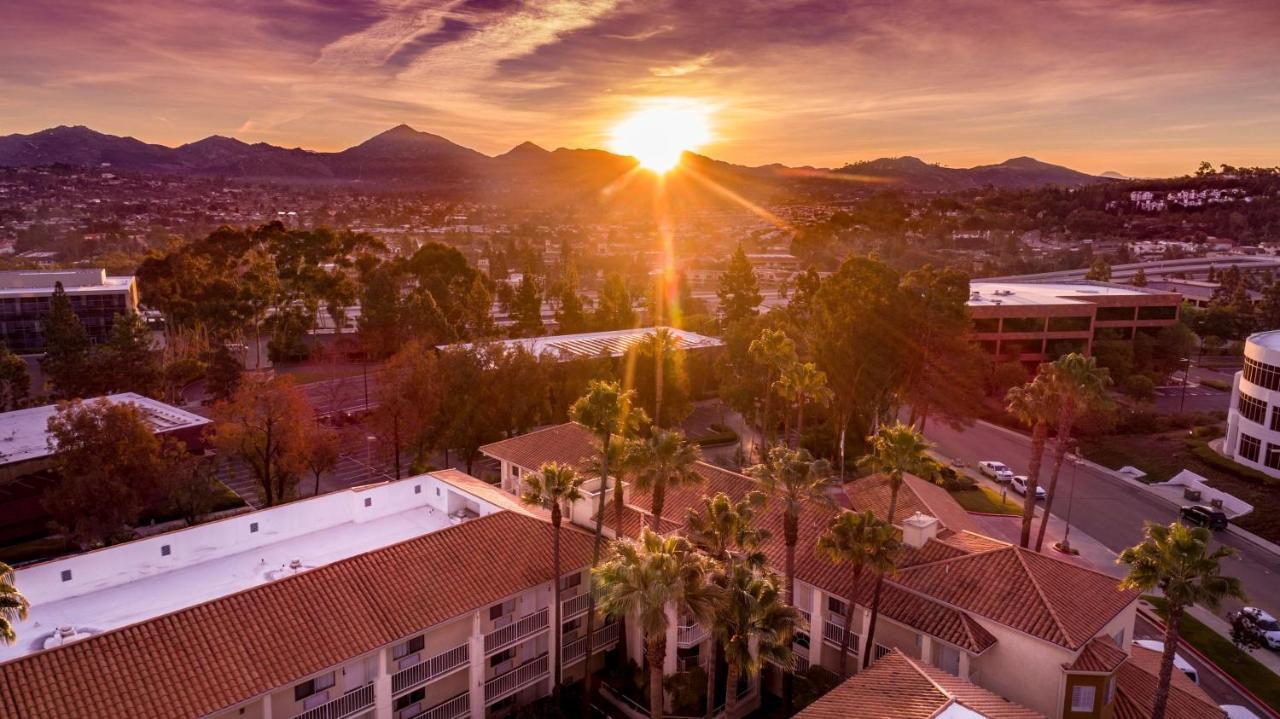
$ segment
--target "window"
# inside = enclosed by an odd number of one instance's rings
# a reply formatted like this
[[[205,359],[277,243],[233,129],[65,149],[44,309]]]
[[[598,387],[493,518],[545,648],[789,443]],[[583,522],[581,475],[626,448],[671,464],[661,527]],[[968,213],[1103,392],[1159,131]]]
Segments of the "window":
[[[1265,420],[1267,407],[1266,403],[1251,396],[1243,392],[1240,392],[1237,407],[1240,415],[1256,424],[1263,424]]]
[[[301,683],[295,686],[295,701],[301,701],[313,695],[323,691],[335,685],[335,674],[331,672]]]
[[[515,654],[515,648],[513,647],[495,654],[489,658],[489,667],[495,667],[514,658]]]
[[[565,634],[569,634],[575,631],[583,625],[583,617],[579,617],[566,622],[562,626],[562,632]]]
[[[1243,377],[1246,381],[1269,390],[1280,390],[1280,367],[1255,361],[1247,356],[1244,361],[1244,368]]]
[[[1002,329],[1002,333],[1021,332],[1043,332],[1045,328],[1046,319],[1043,317],[1019,318],[1015,317],[1006,317],[1003,322]]]
[[[508,614],[512,613],[515,609],[516,599],[511,599],[491,606],[489,614],[490,621],[495,621]]]
[[[1252,462],[1258,462],[1260,451],[1260,439],[1251,436],[1242,434],[1239,441],[1237,452],[1238,455]]]
[[[1071,689],[1071,712],[1093,712],[1094,708],[1096,692],[1096,687],[1085,685],[1074,685]]]
[[[424,635],[419,635],[397,646],[393,650],[393,659],[399,659],[409,655],[420,652],[424,649],[425,643]]]
[[[1099,307],[1096,312],[1096,321],[1131,321],[1135,319],[1135,307]]]
[[[828,611],[843,618],[846,612],[846,603],[843,601],[833,596],[829,596],[827,605],[828,607]]]
[[[1273,405],[1271,417],[1270,430],[1280,432],[1280,406]]]
[[[512,465],[511,469],[511,473],[512,477],[516,478],[520,478],[520,467]]]
[[[1268,443],[1266,447],[1266,451],[1264,460],[1264,464],[1268,467],[1274,469],[1280,469],[1280,445]]]
[[[999,318],[976,318],[972,320],[973,326],[974,333],[993,333],[999,331]]]
[[[575,587],[580,586],[582,581],[582,577],[581,573],[571,575],[561,578],[561,590],[563,591]]]
[[[66,582],[71,581],[72,577],[72,570],[67,569],[61,571],[61,581]]]
[[[1109,676],[1107,680],[1104,691],[1104,705],[1110,705],[1114,698],[1115,680],[1115,676]]]
[[[1048,329],[1052,332],[1059,332],[1070,331],[1074,332],[1090,330],[1092,323],[1092,318],[1085,316],[1075,316],[1071,317],[1051,317],[1048,321]]]
[[[416,690],[394,700],[393,707],[394,711],[399,712],[413,705],[423,701],[425,698],[425,687]],[[411,714],[407,711],[406,714]]]
[[[1154,306],[1140,307],[1138,310],[1138,320],[1172,320],[1176,318],[1178,310],[1177,305],[1169,305],[1165,306]]]
[[[793,640],[795,645],[802,647],[806,649],[810,648],[810,637],[808,633],[804,632],[795,632]]]

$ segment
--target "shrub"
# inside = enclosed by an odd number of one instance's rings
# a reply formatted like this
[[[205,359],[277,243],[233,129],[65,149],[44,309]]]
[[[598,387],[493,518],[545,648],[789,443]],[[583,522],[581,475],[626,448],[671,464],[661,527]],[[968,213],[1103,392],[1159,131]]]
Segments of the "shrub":
[[[1155,383],[1147,375],[1135,374],[1128,377],[1123,383],[1123,390],[1126,394],[1135,399],[1144,402],[1150,402],[1154,397]]]
[[[1280,479],[1273,478],[1259,471],[1241,465],[1223,456],[1209,447],[1205,442],[1197,440],[1188,440],[1186,444],[1188,448],[1197,458],[1218,469],[1236,476],[1243,480],[1268,487],[1280,485]]]

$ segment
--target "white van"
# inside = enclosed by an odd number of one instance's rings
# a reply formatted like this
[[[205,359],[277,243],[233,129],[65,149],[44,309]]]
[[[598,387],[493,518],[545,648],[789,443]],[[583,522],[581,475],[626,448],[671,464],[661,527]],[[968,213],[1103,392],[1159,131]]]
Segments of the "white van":
[[[1174,666],[1185,674],[1189,678],[1198,685],[1199,683],[1197,670],[1181,655],[1175,652],[1174,657]],[[1162,654],[1164,650],[1164,642],[1156,640],[1135,640],[1134,643],[1142,647]]]

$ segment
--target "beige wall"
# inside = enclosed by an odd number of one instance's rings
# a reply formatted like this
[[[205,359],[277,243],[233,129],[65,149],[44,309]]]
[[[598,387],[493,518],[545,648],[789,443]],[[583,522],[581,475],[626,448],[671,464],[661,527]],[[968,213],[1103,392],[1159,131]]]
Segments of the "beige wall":
[[[973,617],[997,639],[996,643],[970,662],[970,672],[976,684],[1052,718],[1060,716],[1060,702],[1063,673],[1062,666],[1072,661],[1076,654],[1057,645],[1036,638],[980,617]]]

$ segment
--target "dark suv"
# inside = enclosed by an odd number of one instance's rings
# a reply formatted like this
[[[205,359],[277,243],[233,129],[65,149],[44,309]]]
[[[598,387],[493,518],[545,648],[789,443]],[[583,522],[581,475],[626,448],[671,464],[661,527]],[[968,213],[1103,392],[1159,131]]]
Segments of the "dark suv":
[[[1207,527],[1213,530],[1225,529],[1229,523],[1225,514],[1220,510],[1202,505],[1183,506],[1180,510],[1180,517],[1190,524]]]

